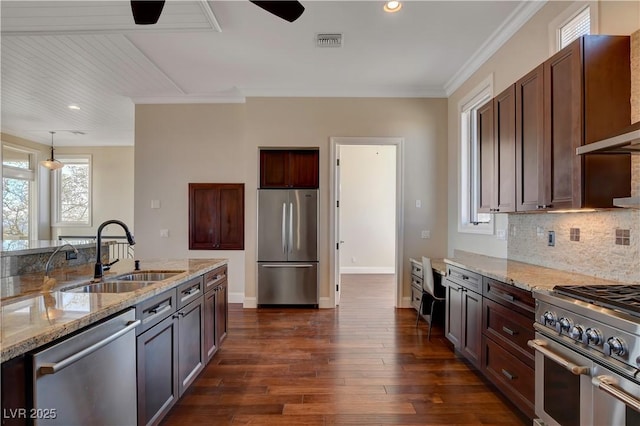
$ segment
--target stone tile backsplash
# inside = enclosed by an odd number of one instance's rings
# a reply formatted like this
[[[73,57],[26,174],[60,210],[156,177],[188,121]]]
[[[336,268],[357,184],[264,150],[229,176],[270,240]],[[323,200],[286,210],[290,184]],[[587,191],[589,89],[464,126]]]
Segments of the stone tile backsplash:
[[[579,273],[636,284],[640,283],[640,210],[613,210],[587,213],[571,213],[519,214],[509,215],[508,259]],[[548,246],[548,231],[555,231],[555,246]],[[575,238],[578,229],[579,238]]]

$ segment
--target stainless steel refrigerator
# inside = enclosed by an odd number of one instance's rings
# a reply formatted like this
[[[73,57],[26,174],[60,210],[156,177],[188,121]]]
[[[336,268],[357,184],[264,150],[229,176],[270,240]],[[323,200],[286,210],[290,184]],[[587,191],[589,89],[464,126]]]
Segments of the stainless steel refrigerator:
[[[258,305],[313,305],[317,307],[319,302],[318,285],[318,190],[292,189],[258,189]]]

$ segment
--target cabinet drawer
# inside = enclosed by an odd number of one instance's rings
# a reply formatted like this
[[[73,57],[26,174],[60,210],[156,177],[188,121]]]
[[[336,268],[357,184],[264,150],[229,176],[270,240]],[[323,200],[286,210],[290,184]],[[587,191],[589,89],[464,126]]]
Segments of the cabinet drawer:
[[[227,266],[225,265],[207,273],[204,276],[204,292],[206,293],[213,290],[217,286],[225,280],[227,279]]]
[[[521,361],[534,368],[535,364],[534,357],[534,350],[527,345],[527,341],[534,339],[534,328],[533,330],[534,316],[533,312],[529,316],[525,316],[486,298],[483,298],[483,328],[484,334],[500,343],[512,353],[516,355]]]
[[[488,298],[520,313],[526,315],[533,314],[535,310],[535,301],[530,292],[490,278],[483,277],[483,295]]]
[[[422,295],[422,290],[417,288],[416,287],[412,285],[411,290],[411,305],[414,309],[418,310],[420,306],[420,303]]]
[[[535,384],[535,373],[534,369],[521,362],[518,358],[513,355],[489,338],[484,335],[483,340],[484,358],[483,371],[486,377],[497,386],[500,391],[504,394],[525,414],[530,418],[534,418]]]
[[[410,259],[410,263],[411,275],[417,277],[421,279],[424,277],[423,264],[414,259]]]
[[[466,288],[481,294],[482,292],[482,276],[476,273],[460,268],[451,265],[447,265],[447,279],[451,281],[455,282]]]
[[[203,294],[203,280],[202,276],[195,278],[190,280],[182,284],[177,287],[177,308],[179,309],[185,306],[191,302],[195,300]]]
[[[413,275],[411,275],[411,286],[420,289],[421,292],[423,287],[423,282],[422,278],[417,277]]]
[[[140,303],[136,307],[136,319],[140,319],[142,323],[136,330],[136,334],[138,335],[157,324],[175,312],[177,308],[177,303],[176,290],[175,288],[162,293]]]

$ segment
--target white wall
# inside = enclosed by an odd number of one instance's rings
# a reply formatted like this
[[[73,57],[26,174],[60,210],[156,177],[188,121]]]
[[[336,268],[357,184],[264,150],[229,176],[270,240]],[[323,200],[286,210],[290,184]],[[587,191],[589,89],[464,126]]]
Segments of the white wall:
[[[438,176],[446,176],[446,99],[352,98],[249,98],[245,104],[136,105],[135,156],[135,225],[138,242],[136,253],[142,257],[229,257],[230,296],[234,302],[244,294],[246,307],[256,303],[256,245],[257,211],[256,194],[258,183],[259,147],[318,147],[320,151],[320,213],[319,228],[320,292],[321,304],[331,298],[329,260],[331,256],[329,222],[329,138],[334,137],[402,137],[405,141],[404,175],[405,214],[404,257],[419,256],[443,257],[446,253],[446,180],[438,180]],[[188,182],[245,182],[245,251],[188,251],[187,187]],[[408,297],[410,293],[409,269],[404,265],[403,294]],[[432,229],[432,236],[430,240],[419,239],[419,229]],[[155,210],[149,209],[152,198],[161,200],[162,208]],[[159,238],[159,229],[170,229],[170,238]],[[415,199],[421,199],[429,208],[415,209]]]
[[[458,213],[460,198],[459,191],[453,188],[459,188],[460,160],[459,102],[486,78],[493,76],[494,95],[499,93],[549,57],[549,23],[575,2],[552,1],[548,3],[535,15],[487,61],[448,98],[449,151],[448,156],[449,167],[448,176],[448,184],[450,189],[448,200],[449,215],[448,232],[448,250],[450,255],[457,249],[507,258],[507,241],[497,240],[495,236],[469,234],[458,232]],[[602,34],[617,34],[628,35],[637,29],[640,21],[640,1],[600,1],[598,5],[598,32]],[[508,216],[499,214],[496,217],[496,229],[508,230]]]
[[[396,147],[387,145],[340,145],[340,152],[340,240],[344,241],[340,248],[340,273],[395,273],[395,246],[396,170]]]
[[[52,226],[52,235],[54,239],[61,235],[95,235],[98,227],[106,220],[115,219],[123,221],[135,235],[134,218],[134,147],[57,147],[55,157],[67,155],[91,155],[92,161],[92,217],[91,226]],[[124,235],[123,230],[117,226],[110,226],[105,229],[102,235]]]

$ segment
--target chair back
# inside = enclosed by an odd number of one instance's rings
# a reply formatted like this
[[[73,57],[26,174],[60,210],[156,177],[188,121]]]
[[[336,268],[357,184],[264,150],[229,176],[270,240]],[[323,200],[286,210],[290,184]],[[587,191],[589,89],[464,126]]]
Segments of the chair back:
[[[426,257],[422,257],[423,271],[423,290],[430,294],[431,296],[435,296],[435,285],[432,266],[431,259]]]

